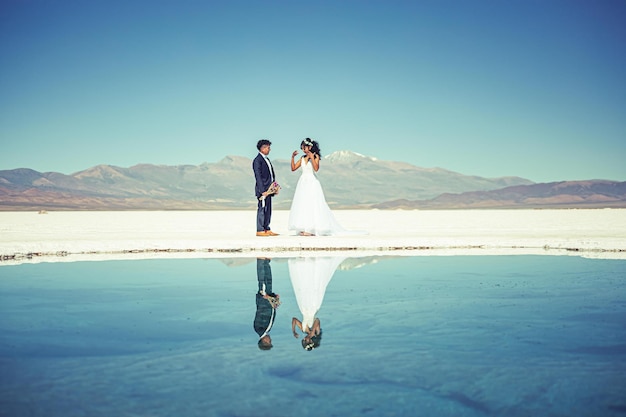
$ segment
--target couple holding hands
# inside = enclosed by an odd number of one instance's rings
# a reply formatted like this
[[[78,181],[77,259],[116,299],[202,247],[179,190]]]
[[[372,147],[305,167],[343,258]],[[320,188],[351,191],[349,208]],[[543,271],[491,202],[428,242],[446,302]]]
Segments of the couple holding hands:
[[[299,151],[293,151],[291,158],[291,172],[295,171],[302,167],[302,173],[297,183],[289,215],[288,229],[298,235],[303,236],[326,236],[340,234],[345,231],[337,222],[327,203],[320,183],[315,174],[320,168],[321,153],[318,142],[307,138],[300,143],[300,148],[305,154],[295,161]],[[270,229],[270,223],[272,212],[272,197],[279,193],[280,187],[277,182],[272,164],[268,157],[271,149],[271,142],[266,139],[258,140],[257,147],[259,153],[253,161],[252,166],[256,180],[255,191],[258,202],[257,215],[256,236],[278,236]]]

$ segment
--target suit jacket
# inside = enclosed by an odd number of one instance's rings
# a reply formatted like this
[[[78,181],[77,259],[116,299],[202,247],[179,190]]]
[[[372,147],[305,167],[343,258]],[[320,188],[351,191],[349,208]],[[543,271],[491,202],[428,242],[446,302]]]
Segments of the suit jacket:
[[[269,333],[274,323],[275,316],[277,311],[271,306],[270,302],[257,292],[256,297],[256,314],[254,320],[254,329],[257,334],[261,337]]]
[[[259,292],[263,291],[269,295],[274,296],[276,295],[272,292],[272,273],[270,263],[270,259],[257,259],[257,275],[259,291],[256,295],[256,304],[257,308],[254,323],[254,328],[258,335],[261,337],[269,333],[273,325],[276,312],[269,301],[262,296]],[[265,161],[260,161],[266,165]]]
[[[255,190],[255,194],[257,198],[261,197],[262,193],[267,191],[272,183],[272,178],[273,172],[271,172],[266,161],[265,161],[263,156],[259,153],[253,161],[252,166],[254,173],[256,181]]]

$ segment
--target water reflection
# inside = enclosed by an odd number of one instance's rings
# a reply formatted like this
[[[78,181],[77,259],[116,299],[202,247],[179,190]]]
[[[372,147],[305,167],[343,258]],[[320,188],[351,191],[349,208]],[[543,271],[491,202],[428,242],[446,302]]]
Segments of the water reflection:
[[[97,416],[318,416],[322,415],[413,416],[623,416],[626,404],[622,396],[626,389],[626,261],[557,256],[424,256],[420,257],[366,257],[247,258],[126,261],[36,264],[0,267],[0,415],[60,417]],[[314,354],[301,349],[301,340],[310,334],[290,325],[294,317],[316,337],[316,318],[324,338]]]
[[[273,347],[270,332],[274,324],[276,313],[276,309],[280,304],[280,295],[273,293],[272,282],[272,272],[270,264],[271,258],[257,258],[257,270],[258,290],[256,294],[256,313],[254,321],[254,329],[259,336],[258,345],[261,350],[269,350]]]
[[[288,259],[288,266],[289,274],[299,309],[301,313],[302,321],[295,317],[292,318],[292,333],[295,338],[299,337],[296,327],[304,334],[301,343],[303,348],[308,351],[320,347],[322,336],[321,323],[317,314],[321,307],[327,287],[337,268],[346,258],[342,257],[308,257]]]

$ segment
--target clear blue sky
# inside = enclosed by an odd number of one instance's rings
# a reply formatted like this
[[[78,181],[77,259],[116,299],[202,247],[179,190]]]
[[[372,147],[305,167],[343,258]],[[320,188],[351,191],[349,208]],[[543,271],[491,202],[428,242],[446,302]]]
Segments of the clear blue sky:
[[[626,180],[626,2],[621,0],[323,1],[266,1],[1,0],[0,11],[0,169],[28,168],[69,174],[101,163],[127,167],[140,163],[176,165],[218,161],[227,155],[256,156],[256,140],[268,137],[273,143],[271,157],[287,159],[305,136],[319,140],[323,154],[347,149],[384,160],[405,161],[421,167],[441,167],[466,174],[490,177],[514,175],[540,182],[583,179]]]

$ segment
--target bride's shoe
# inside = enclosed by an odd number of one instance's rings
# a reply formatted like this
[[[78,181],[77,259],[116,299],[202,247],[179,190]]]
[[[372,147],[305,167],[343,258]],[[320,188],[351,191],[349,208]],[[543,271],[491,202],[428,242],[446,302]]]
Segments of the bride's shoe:
[[[298,234],[301,236],[314,236],[316,235],[306,232],[303,231]]]

